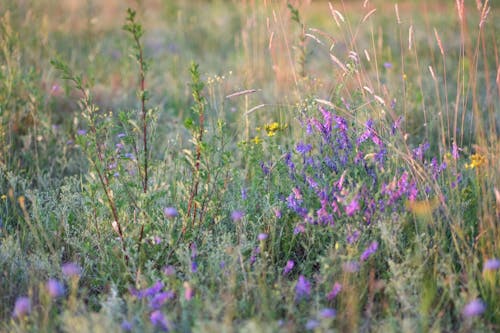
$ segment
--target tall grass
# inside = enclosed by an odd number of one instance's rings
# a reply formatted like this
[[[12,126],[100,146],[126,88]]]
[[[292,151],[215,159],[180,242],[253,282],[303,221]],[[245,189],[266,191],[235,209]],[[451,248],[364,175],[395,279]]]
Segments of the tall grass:
[[[135,12],[121,2],[68,2],[65,7],[48,0],[37,2],[8,2],[0,19],[0,299],[0,332],[97,331],[232,331],[389,331],[498,331],[500,323],[500,232],[500,146],[498,141],[500,98],[497,10],[493,1],[442,3],[330,2],[207,2],[197,1],[141,2]]]

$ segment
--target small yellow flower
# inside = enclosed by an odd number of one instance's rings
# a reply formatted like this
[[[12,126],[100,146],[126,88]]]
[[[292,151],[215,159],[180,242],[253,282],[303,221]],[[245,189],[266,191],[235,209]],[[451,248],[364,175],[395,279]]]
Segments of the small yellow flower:
[[[486,157],[477,153],[470,156],[470,158],[471,162],[469,164],[465,164],[465,168],[468,169],[473,169],[481,166],[485,164],[486,162]]]
[[[262,141],[258,136],[255,136],[251,141],[256,145],[260,144]]]
[[[1,197],[2,200],[6,200],[7,198],[8,197],[4,194],[2,194]]]
[[[283,130],[287,128],[287,125],[283,124],[281,125],[277,122],[272,122],[272,123],[265,125],[265,127],[264,128],[267,133],[268,136],[271,137],[275,135],[276,135],[277,132]]]

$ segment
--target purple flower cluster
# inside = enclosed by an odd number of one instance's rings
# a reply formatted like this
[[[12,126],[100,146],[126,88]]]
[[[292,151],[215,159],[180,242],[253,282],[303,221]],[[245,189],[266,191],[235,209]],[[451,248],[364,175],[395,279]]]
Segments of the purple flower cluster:
[[[340,283],[336,282],[335,282],[334,286],[333,286],[331,291],[327,294],[327,300],[331,301],[336,298],[336,297],[340,292],[342,290],[342,286]]]
[[[403,169],[399,177],[389,180],[384,170],[387,152],[386,145],[377,131],[373,120],[368,120],[361,131],[350,127],[344,118],[335,114],[323,107],[319,107],[319,118],[311,117],[304,121],[310,138],[308,142],[300,141],[292,152],[285,154],[285,160],[293,187],[285,199],[287,207],[298,216],[299,220],[294,229],[294,234],[304,233],[307,224],[329,226],[334,226],[338,220],[352,220],[363,221],[366,226],[371,223],[390,206],[396,212],[405,212],[405,202],[417,200],[418,190],[416,181],[410,178],[409,173]],[[423,160],[424,153],[429,148],[428,144],[419,146],[414,152],[414,157]],[[437,176],[447,166],[433,161],[428,164]],[[349,235],[347,241],[352,243],[359,238],[362,228],[358,228],[358,233]],[[401,124],[400,117],[393,126],[397,129]]]
[[[295,291],[296,299],[299,300],[309,297],[311,293],[311,285],[309,281],[302,275],[300,275],[297,282],[295,287]]]
[[[378,243],[377,241],[373,241],[364,251],[361,255],[360,258],[361,261],[365,261],[373,254],[377,251],[378,247]]]
[[[144,299],[148,300],[148,305],[150,310],[152,311],[150,315],[150,321],[153,326],[160,330],[165,331],[169,331],[170,326],[167,319],[161,310],[162,306],[167,303],[167,301],[174,299],[176,295],[173,291],[168,290],[164,290],[164,284],[162,281],[158,281],[151,286],[147,288],[140,290],[131,289],[130,293],[138,299]]]

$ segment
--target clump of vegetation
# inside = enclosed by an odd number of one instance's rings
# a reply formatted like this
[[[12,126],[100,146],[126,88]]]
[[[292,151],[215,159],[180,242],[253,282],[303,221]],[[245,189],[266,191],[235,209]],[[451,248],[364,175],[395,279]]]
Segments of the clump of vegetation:
[[[53,4],[44,2],[8,4],[0,20],[0,289],[0,332],[71,331],[76,332],[347,331],[497,331],[500,324],[500,237],[499,100],[497,12],[487,1],[468,7],[462,0],[453,5],[457,17],[432,13],[451,9],[411,3],[392,7],[384,3],[237,3],[231,4],[173,1],[166,4],[142,4],[137,10],[127,9],[122,33],[117,32],[107,5],[88,2],[85,8],[60,7],[62,15],[57,25],[47,18]],[[424,20],[412,16],[408,7],[424,9]]]

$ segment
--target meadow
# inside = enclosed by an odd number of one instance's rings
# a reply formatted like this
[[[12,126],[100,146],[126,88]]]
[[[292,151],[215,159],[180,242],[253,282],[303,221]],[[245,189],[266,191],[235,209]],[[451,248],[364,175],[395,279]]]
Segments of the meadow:
[[[500,10],[498,1],[375,1],[122,0],[1,0],[0,5],[0,332],[500,332]]]

